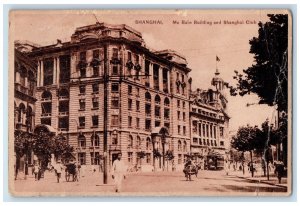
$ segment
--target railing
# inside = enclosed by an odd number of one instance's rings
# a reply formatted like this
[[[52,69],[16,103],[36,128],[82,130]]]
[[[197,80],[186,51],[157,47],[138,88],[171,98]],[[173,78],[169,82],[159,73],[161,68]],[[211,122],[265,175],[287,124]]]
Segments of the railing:
[[[68,116],[69,114],[69,112],[67,111],[65,112],[59,112],[59,116]]]
[[[51,113],[42,113],[41,116],[44,117],[51,117]]]

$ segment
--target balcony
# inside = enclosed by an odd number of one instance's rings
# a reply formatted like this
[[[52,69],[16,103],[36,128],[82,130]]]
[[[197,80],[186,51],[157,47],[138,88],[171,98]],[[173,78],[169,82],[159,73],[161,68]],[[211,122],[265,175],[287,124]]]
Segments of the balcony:
[[[27,88],[24,86],[18,83],[17,84],[16,82],[15,87],[16,90],[22,92],[20,93],[28,94],[28,88]]]
[[[42,112],[41,117],[51,117],[51,113],[43,113]]]
[[[67,111],[65,112],[59,112],[59,116],[68,116],[69,114],[69,112]]]

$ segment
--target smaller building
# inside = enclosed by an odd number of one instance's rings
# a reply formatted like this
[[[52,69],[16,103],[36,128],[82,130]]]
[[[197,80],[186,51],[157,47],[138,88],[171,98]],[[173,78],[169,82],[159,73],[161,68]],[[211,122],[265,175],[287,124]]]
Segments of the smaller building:
[[[14,69],[14,85],[15,83],[14,92],[14,129],[18,134],[23,133],[27,133],[31,134],[33,132],[35,119],[35,106],[36,98],[34,97],[36,84],[36,79],[37,67],[35,63],[25,54],[26,47],[20,48],[18,43],[15,44]],[[19,155],[15,154],[15,171],[16,173],[25,171],[25,165],[26,161],[29,165],[33,163],[33,154],[30,150],[27,153]]]
[[[197,157],[197,160],[204,162],[206,168],[209,167],[216,169],[222,169],[223,167],[222,161],[226,158],[226,153],[225,149],[228,136],[228,129],[229,117],[227,113],[227,100],[224,94],[224,83],[223,79],[219,75],[221,74],[216,70],[215,76],[212,80],[212,87],[206,90],[197,89],[196,91],[192,91],[190,97],[190,104],[191,132],[191,154]],[[219,165],[218,160],[222,160]],[[209,162],[213,162],[210,166],[209,166]]]

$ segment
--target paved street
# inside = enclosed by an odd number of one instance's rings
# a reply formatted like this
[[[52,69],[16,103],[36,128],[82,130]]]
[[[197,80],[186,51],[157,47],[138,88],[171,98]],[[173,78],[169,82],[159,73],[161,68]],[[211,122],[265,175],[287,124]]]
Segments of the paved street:
[[[242,178],[240,178],[235,175],[224,176],[224,171],[199,171],[198,177],[192,176],[192,181],[186,181],[186,180],[182,172],[167,172],[145,173],[134,173],[128,174],[127,178],[124,181],[123,192],[120,194],[130,194],[134,193],[142,195],[146,193],[160,195],[168,193],[171,194],[177,194],[179,193],[187,195],[224,195],[228,193],[232,193],[232,195],[260,195],[267,192],[270,196],[274,192],[286,192],[286,188],[268,184],[260,183]],[[15,181],[16,187],[16,191],[28,191],[46,193],[50,192],[51,193],[55,192],[62,195],[67,193],[78,194],[81,192],[85,192],[91,195],[99,195],[107,193],[114,194],[114,187],[110,178],[109,181],[109,185],[102,185],[102,174],[98,172],[87,172],[84,176],[80,178],[79,182],[66,182],[63,175],[62,181],[59,183],[56,182],[56,178],[53,173],[46,172],[44,178],[39,181],[35,181],[33,177],[30,177],[26,180],[19,180]]]

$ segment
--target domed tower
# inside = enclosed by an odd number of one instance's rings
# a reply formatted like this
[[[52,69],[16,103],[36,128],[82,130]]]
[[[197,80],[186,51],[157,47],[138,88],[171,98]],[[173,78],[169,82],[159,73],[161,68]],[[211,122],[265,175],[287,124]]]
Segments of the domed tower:
[[[211,84],[216,88],[216,90],[222,94],[223,94],[224,86],[224,80],[218,75],[220,75],[220,71],[219,73],[218,69],[216,69],[215,75],[212,80]]]

